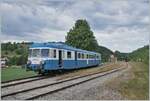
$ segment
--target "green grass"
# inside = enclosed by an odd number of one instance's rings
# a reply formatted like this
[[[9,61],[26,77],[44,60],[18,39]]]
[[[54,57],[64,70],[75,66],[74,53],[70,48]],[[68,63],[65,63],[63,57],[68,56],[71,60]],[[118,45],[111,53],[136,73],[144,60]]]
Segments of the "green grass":
[[[142,63],[138,62],[139,63],[135,62],[131,62],[133,63],[130,63],[132,67],[131,72],[133,73],[134,77],[127,82],[123,82],[121,85],[121,91],[122,95],[123,95],[127,98],[131,100],[148,100],[149,98],[149,68],[147,64]]]
[[[35,72],[31,71],[27,71],[24,69],[20,67],[22,66],[11,66],[13,67],[9,67],[1,69],[1,80],[2,82],[5,81],[17,79],[28,77],[37,75]]]

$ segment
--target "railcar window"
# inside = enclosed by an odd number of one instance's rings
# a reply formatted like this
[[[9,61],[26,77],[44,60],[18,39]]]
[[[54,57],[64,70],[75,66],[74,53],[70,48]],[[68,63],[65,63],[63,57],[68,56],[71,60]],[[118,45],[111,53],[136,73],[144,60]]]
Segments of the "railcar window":
[[[95,60],[97,57],[96,53],[94,56]]]
[[[40,57],[40,49],[33,49],[32,53],[32,57]]]
[[[90,56],[92,60],[92,55],[90,55]]]
[[[80,59],[81,58],[81,54],[79,52],[78,54],[78,58]]]
[[[82,59],[84,59],[84,54],[82,52]]]
[[[89,56],[91,57],[92,60],[94,57],[94,55]]]
[[[52,58],[56,58],[56,50],[54,49],[50,49],[50,57]]]
[[[88,53],[86,56],[87,60],[88,58]]]
[[[65,51],[63,49],[63,58],[65,58]]]
[[[29,49],[29,57],[31,57],[32,53],[32,49]]]
[[[88,53],[88,59],[90,59],[90,55]]]
[[[85,60],[87,58],[85,53],[84,56]]]
[[[42,49],[41,52],[41,56],[44,57],[49,57],[49,49]]]
[[[92,55],[93,60],[95,57],[95,55]]]
[[[91,59],[91,55],[89,53],[89,59]]]
[[[56,58],[56,50],[53,50],[53,58]]]
[[[92,57],[92,55],[89,55],[90,60]]]
[[[71,52],[68,51],[67,54],[67,58],[71,58]]]

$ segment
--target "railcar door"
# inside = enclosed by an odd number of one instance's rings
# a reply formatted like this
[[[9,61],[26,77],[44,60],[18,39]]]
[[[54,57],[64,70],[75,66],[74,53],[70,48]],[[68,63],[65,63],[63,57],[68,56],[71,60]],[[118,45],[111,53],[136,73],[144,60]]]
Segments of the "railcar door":
[[[77,51],[75,51],[75,65],[77,68]]]
[[[58,55],[59,61],[58,59],[59,62],[58,63],[59,67],[62,67],[62,50],[59,50],[59,57]]]

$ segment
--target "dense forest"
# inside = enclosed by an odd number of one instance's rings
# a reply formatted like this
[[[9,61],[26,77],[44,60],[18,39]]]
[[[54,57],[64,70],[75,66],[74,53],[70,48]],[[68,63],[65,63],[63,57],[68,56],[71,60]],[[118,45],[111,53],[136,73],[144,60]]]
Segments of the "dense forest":
[[[26,64],[27,60],[28,52],[29,45],[33,43],[24,43],[26,42],[18,43],[14,42],[14,43],[9,42],[7,43],[2,43],[1,46],[1,51],[2,49],[1,54],[2,59],[4,57],[8,59],[8,60],[6,64],[9,65],[22,65]]]
[[[120,61],[127,59],[133,61],[142,61],[148,64],[148,60],[149,49],[148,45],[136,50],[131,53],[122,53],[118,51],[115,51],[114,53],[109,49],[103,46],[100,46],[97,42],[93,33],[87,21],[85,20],[80,19],[79,21],[78,19],[72,29],[71,28],[67,34],[65,43],[74,47],[86,50],[93,51],[101,53],[102,58],[102,62],[106,62],[108,61],[111,54],[113,54],[119,59],[117,60],[122,60]],[[13,42],[15,43],[8,42],[6,43],[2,43],[1,46],[1,57],[7,57],[9,61],[7,61],[7,65],[21,65],[26,64],[27,60],[29,44],[30,45],[34,42],[25,42],[19,43]]]
[[[1,50],[1,55],[2,59],[4,57],[8,59],[10,61],[7,61],[7,65],[22,65],[26,64],[27,60],[28,52],[29,45],[33,44],[30,42],[28,42],[24,43],[26,42],[18,43],[14,42],[14,43],[9,42],[7,43],[3,43],[2,42],[1,47],[2,52]],[[109,56],[110,56],[111,53],[112,55],[112,51],[102,46],[100,46],[99,45],[98,50],[102,55],[102,61],[104,62],[108,61]]]

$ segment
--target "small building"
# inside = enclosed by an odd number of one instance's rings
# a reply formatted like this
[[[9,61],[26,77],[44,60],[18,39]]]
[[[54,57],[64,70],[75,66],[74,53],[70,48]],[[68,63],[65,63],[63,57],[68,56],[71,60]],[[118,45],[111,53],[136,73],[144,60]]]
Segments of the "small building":
[[[5,57],[3,58],[1,58],[1,65],[2,69],[4,67],[6,67],[6,62],[9,60]]]
[[[113,63],[116,63],[117,61],[117,57],[114,56],[116,55],[111,54],[110,57],[109,61]]]

